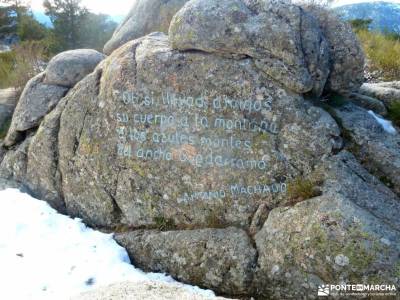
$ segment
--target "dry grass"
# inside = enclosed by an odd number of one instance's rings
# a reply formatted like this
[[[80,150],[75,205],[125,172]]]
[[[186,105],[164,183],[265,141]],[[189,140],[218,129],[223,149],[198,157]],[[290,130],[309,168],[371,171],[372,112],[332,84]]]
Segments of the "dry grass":
[[[0,53],[0,88],[14,87],[18,89],[22,90],[28,81],[43,70],[45,62],[47,58],[45,54],[46,50],[42,43],[35,41],[31,41],[27,42],[24,42],[13,48],[12,52]]]
[[[372,70],[377,70],[382,71],[384,76],[386,80],[400,80],[400,39],[395,39],[388,35],[382,33],[366,31],[367,30],[359,30],[357,34],[363,46],[364,51],[366,55],[370,62]]]
[[[317,187],[315,183],[307,179],[301,178],[296,178],[296,179],[289,183],[288,186],[288,205],[292,206],[299,202],[319,196],[321,193]]]

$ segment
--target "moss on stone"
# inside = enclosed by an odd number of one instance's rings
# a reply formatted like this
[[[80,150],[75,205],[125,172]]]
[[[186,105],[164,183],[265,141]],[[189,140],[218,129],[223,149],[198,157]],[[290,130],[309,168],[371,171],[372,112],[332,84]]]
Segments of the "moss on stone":
[[[176,229],[176,226],[174,220],[170,218],[166,218],[163,216],[157,216],[153,218],[153,220],[155,223],[158,229],[162,231],[167,231]]]
[[[395,267],[395,276],[400,279],[400,262],[398,262]]]
[[[315,183],[310,180],[299,177],[289,183],[288,186],[288,192],[289,204],[292,205],[305,200],[313,198],[320,195],[320,192],[315,184]]]
[[[391,179],[384,175],[380,176],[379,175],[379,180],[385,185],[390,188],[393,189],[395,186]]]
[[[263,132],[258,134],[253,138],[253,146],[254,150],[258,150],[264,148],[265,146],[264,144],[268,142],[269,140],[269,135]]]
[[[323,259],[329,257],[333,258],[341,254],[345,256],[349,259],[349,265],[345,266],[350,280],[354,280],[357,281],[362,280],[361,274],[368,274],[368,270],[378,258],[379,253],[385,255],[384,247],[377,239],[369,233],[364,231],[359,225],[352,225],[343,237],[343,240],[329,237],[327,230],[322,224],[314,223],[310,230],[310,234],[311,238],[309,246]],[[374,274],[372,274],[367,276],[370,282],[374,282],[373,279]]]
[[[146,175],[144,170],[140,166],[140,165],[132,161],[131,165],[132,171],[133,169],[136,173],[137,174],[142,177],[146,177],[144,176]]]

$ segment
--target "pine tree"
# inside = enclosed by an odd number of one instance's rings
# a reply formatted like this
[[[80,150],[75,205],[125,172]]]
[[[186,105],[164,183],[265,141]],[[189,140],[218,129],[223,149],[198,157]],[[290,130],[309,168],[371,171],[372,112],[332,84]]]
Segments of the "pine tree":
[[[80,48],[83,43],[80,32],[84,25],[89,13],[87,9],[81,5],[81,0],[46,0],[42,3],[45,8],[45,12],[50,18],[53,24],[53,30],[55,38],[61,49],[59,50],[64,50]]]

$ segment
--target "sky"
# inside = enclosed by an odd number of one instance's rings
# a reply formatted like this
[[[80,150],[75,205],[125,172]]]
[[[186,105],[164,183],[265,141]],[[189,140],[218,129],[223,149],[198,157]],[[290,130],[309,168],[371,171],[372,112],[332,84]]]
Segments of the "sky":
[[[116,15],[126,15],[129,11],[131,7],[135,0],[83,0],[83,4],[90,9],[93,13],[102,13],[115,16]],[[336,6],[346,4],[356,3],[363,2],[375,2],[380,0],[336,0],[334,5]],[[42,7],[43,0],[31,0],[32,8],[36,11],[43,11],[43,5]],[[400,3],[400,0],[393,0],[389,2]]]

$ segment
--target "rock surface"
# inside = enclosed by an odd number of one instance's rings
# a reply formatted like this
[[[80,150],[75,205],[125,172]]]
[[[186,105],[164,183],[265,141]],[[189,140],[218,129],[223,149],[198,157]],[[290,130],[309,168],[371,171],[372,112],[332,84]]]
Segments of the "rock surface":
[[[347,104],[335,109],[335,115],[339,120],[346,134],[350,139],[349,147],[353,150],[352,151],[370,172],[387,184],[398,194],[400,194],[400,135],[387,133],[379,123],[367,111],[352,104]]]
[[[382,116],[386,116],[388,112],[386,107],[383,103],[383,102],[379,100],[362,94],[356,93],[350,93],[349,97],[355,104],[364,108],[368,110],[371,110],[378,114]]]
[[[206,229],[163,232],[153,231],[138,231],[131,233],[119,234],[115,235],[117,242],[127,249],[130,256],[138,266],[146,270],[167,273],[184,282],[197,282],[199,286],[207,287],[224,294],[239,295],[248,293],[252,280],[252,272],[256,262],[256,252],[251,243],[250,239],[244,231],[236,228],[228,228],[226,229]]]
[[[38,126],[42,118],[54,108],[59,101],[66,93],[69,89],[59,86],[42,83],[46,73],[41,73],[28,82],[19,100],[12,119],[11,125],[5,140],[5,146],[11,146],[17,142],[21,134],[21,133]]]
[[[345,93],[357,91],[364,81],[364,56],[362,48],[351,27],[347,22],[343,22],[336,16],[326,9],[311,5],[303,8],[315,17],[318,21],[324,36],[328,43],[331,62],[331,69],[325,90],[341,93]]]
[[[13,189],[20,189],[20,190],[25,192],[28,193],[29,191],[28,192],[24,186],[19,183],[16,182],[12,180],[8,180],[3,178],[0,178],[0,191],[3,190],[10,188]]]
[[[4,89],[0,90],[0,124],[1,134],[4,134],[7,126],[8,126],[11,120],[15,107],[17,103],[17,93],[18,93],[15,89],[11,88],[7,89]]]
[[[360,85],[362,55],[353,34],[337,19],[325,22],[320,11],[306,10],[285,2],[253,0],[194,1],[186,4],[173,18],[169,35],[154,33],[125,43],[79,81],[36,126],[23,132],[18,142],[0,151],[0,177],[16,180],[60,210],[107,231],[117,231],[116,238],[129,252],[133,262],[147,270],[167,272],[184,281],[233,296],[267,299],[290,299],[312,298],[319,284],[374,282],[378,279],[398,285],[400,224],[399,175],[399,133],[389,135],[366,110],[351,103],[333,107],[316,99],[320,91],[350,93]],[[325,41],[328,46],[329,65],[325,67]],[[306,92],[314,93],[313,97],[302,96]],[[201,26],[209,29],[206,35]]]
[[[362,85],[359,92],[362,94],[375,98],[383,102],[386,107],[390,107],[393,103],[400,100],[400,86],[399,82],[388,82],[386,83],[366,83]]]
[[[46,73],[44,81],[45,84],[57,85],[71,88],[88,74],[92,72],[93,70],[105,56],[97,51],[90,49],[79,49],[62,52],[51,59],[46,69]]]
[[[127,42],[157,31],[168,33],[170,22],[174,14],[189,0],[137,0],[123,21],[116,30],[110,40],[106,44],[103,51],[106,55],[110,55],[115,50]]]
[[[382,205],[372,197],[386,188],[369,175],[346,153],[326,162],[326,168],[333,168],[324,187],[324,195],[302,202],[292,207],[274,209],[270,214],[261,231],[257,233],[255,239],[259,256],[256,280],[263,291],[263,295],[275,299],[285,298],[288,294],[297,299],[313,297],[318,286],[330,282],[387,282],[387,284],[398,284],[396,277],[400,247],[398,226],[391,223],[396,217],[383,218],[375,214],[376,205]],[[383,204],[396,211],[397,216],[399,211],[399,199],[386,189],[386,193],[396,202],[388,203],[382,199]],[[373,202],[369,203],[362,197],[369,194]],[[366,175],[366,182],[358,176]],[[293,292],[293,286],[299,287]],[[365,203],[360,206],[360,201]],[[279,285],[279,289],[274,288]]]
[[[305,102],[302,97],[284,89],[262,73],[258,72],[251,59],[234,60],[202,53],[181,52],[171,49],[166,35],[157,34],[127,44],[114,53],[98,68],[97,73],[86,77],[66,98],[67,103],[60,120],[59,148],[64,195],[67,205],[79,215],[98,225],[108,225],[114,222],[115,204],[120,210],[121,222],[130,226],[155,226],[158,218],[169,220],[176,225],[207,226],[212,222],[229,225],[248,226],[252,215],[263,201],[278,202],[285,190],[285,176],[293,178],[310,169],[318,157],[328,155],[336,148],[340,133],[336,123],[326,112]],[[127,124],[122,121],[124,114],[130,116],[172,116],[179,124],[140,124],[131,119]],[[129,102],[137,95],[152,95],[154,103],[147,106]],[[163,103],[167,96],[184,98],[183,106]],[[185,109],[185,99],[200,99],[198,106]],[[250,101],[242,102],[243,112],[237,104],[247,99],[259,99],[254,109]],[[254,193],[254,185],[260,185],[262,190]],[[150,157],[149,150],[160,151]],[[241,190],[250,186],[251,194]],[[148,153],[148,159],[141,157],[142,152]],[[221,199],[215,193],[226,194]],[[304,153],[297,152],[298,148],[305,149]],[[162,174],[169,174],[168,182]],[[146,140],[142,140],[141,134],[146,136]]]
[[[53,110],[58,103],[66,94],[71,87],[72,87],[84,77],[93,71],[94,69],[105,56],[97,51],[88,49],[79,49],[63,52],[57,55],[50,61],[45,71],[39,74],[30,80],[25,87],[19,100],[12,119],[11,124],[4,142],[5,146],[9,147],[12,146],[21,140],[28,130],[38,127],[44,116]]]
[[[174,300],[178,299],[183,300],[220,300],[227,299],[229,298],[217,297],[209,297],[201,295],[197,293],[191,292],[184,288],[178,285],[162,283],[160,282],[122,282],[97,289],[93,291],[86,292],[69,300],[145,300]]]
[[[386,82],[380,82],[376,84],[378,86],[390,88],[396,89],[400,89],[400,81],[390,81]]]
[[[239,0],[234,1],[230,0],[214,1],[195,0],[188,3],[174,16],[169,31],[172,47],[179,50],[190,50],[194,49],[224,55],[229,55],[254,58],[257,66],[270,76],[298,93],[304,93],[313,90],[315,94],[320,95],[325,85],[329,72],[329,62],[328,45],[313,17],[303,12],[300,7],[294,6],[283,1],[251,1],[247,2]]]

